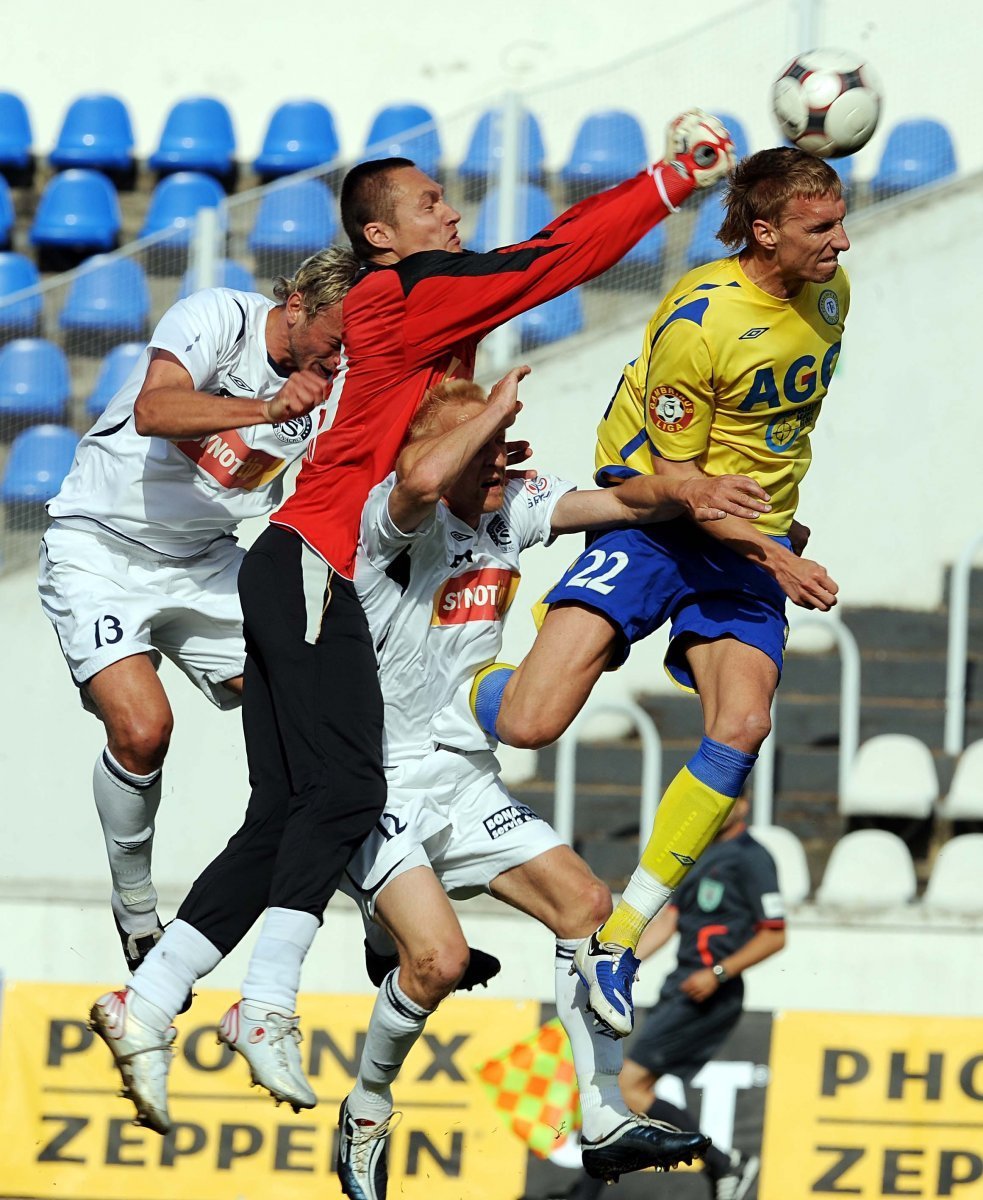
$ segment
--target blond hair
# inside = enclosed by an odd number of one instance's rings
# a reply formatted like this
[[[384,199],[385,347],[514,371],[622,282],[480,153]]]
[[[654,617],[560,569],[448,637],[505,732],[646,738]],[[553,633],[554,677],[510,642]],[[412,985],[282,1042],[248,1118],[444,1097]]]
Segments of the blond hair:
[[[307,317],[312,320],[320,310],[336,305],[342,301],[355,281],[360,267],[357,259],[350,249],[338,246],[330,246],[303,260],[292,278],[280,276],[274,280],[273,292],[276,299],[282,303],[295,292],[301,295]]]
[[[463,408],[468,405],[479,404],[486,404],[488,397],[480,386],[470,380],[452,379],[443,381],[428,390],[408,427],[406,441],[411,442],[435,433],[441,423],[442,414],[447,410],[453,408]]]
[[[755,245],[753,226],[756,219],[779,225],[787,203],[794,198],[815,199],[829,195],[839,199],[842,194],[841,182],[835,170],[822,159],[795,148],[779,147],[758,152],[740,161],[732,176],[725,198],[726,216],[717,234],[718,239],[729,247],[738,248]]]

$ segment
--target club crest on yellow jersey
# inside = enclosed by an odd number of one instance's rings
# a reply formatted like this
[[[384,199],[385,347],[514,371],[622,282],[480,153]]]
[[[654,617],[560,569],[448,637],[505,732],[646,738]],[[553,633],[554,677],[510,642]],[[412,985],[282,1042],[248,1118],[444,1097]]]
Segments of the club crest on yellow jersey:
[[[653,389],[649,398],[649,410],[651,418],[656,427],[665,433],[676,433],[686,428],[693,421],[694,407],[692,400],[684,396],[670,386],[660,385]]]

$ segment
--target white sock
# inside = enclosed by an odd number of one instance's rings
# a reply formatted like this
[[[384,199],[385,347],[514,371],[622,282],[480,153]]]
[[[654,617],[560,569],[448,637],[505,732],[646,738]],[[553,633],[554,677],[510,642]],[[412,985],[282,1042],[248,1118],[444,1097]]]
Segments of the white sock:
[[[623,1041],[602,1035],[586,1006],[587,991],[577,974],[569,974],[574,952],[583,939],[556,939],[555,994],[557,1014],[570,1040],[580,1095],[584,1138],[594,1141],[607,1134],[623,1121],[628,1114],[617,1080],[624,1062]]]
[[[207,938],[187,922],[177,919],[168,926],[161,938],[132,977],[130,990],[162,1013],[168,1025],[182,1007],[189,992],[198,979],[208,974],[222,960],[222,954]]]
[[[299,989],[302,964],[320,925],[318,918],[301,910],[273,907],[266,911],[261,932],[253,951],[242,986],[242,995],[245,1000],[292,1015],[296,1012],[297,993]]]
[[[650,921],[665,905],[671,897],[673,889],[666,886],[639,864],[631,876],[621,898],[622,902],[644,916]]]
[[[393,1107],[391,1085],[410,1050],[420,1036],[430,1013],[413,1002],[401,989],[398,982],[398,969],[394,969],[384,980],[378,992],[369,1023],[355,1086],[348,1099],[349,1110],[354,1118],[380,1122],[386,1119]]]
[[[151,880],[151,861],[155,818],[161,797],[161,770],[142,776],[126,770],[105,747],[97,760],[93,774],[93,792],[106,843],[114,890],[120,902],[113,908],[127,933],[146,933],[157,926],[156,911],[157,895]]]

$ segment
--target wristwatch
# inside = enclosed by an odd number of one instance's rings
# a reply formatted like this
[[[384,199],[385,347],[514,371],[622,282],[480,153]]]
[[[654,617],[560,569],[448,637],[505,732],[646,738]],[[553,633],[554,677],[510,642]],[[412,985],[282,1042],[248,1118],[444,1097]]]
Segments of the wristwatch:
[[[727,970],[721,963],[717,963],[712,968],[712,972],[716,978],[718,983],[721,984],[727,981],[729,977]]]

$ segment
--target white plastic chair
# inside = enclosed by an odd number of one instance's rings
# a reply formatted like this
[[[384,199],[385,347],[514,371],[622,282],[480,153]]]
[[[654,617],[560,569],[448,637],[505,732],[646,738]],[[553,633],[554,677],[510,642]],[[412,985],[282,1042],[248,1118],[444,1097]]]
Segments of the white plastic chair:
[[[910,852],[901,837],[884,830],[868,829],[847,833],[834,846],[816,896],[817,904],[841,910],[851,910],[859,914],[886,909],[909,903],[916,894],[916,876]]]
[[[780,894],[788,907],[795,907],[804,903],[810,894],[811,884],[806,854],[801,842],[789,829],[775,825],[755,825],[750,828],[750,834],[770,852],[776,863]]]
[[[965,749],[958,760],[948,793],[939,807],[939,814],[949,820],[983,820],[983,740],[978,740]]]
[[[932,870],[923,900],[926,912],[950,914],[968,917],[983,917],[983,834],[966,834],[951,839],[942,846]]]
[[[846,787],[839,799],[839,812],[845,816],[874,816],[920,818],[928,817],[939,797],[939,782],[933,758],[928,747],[918,739],[904,733],[875,736],[861,745],[850,770]]]

